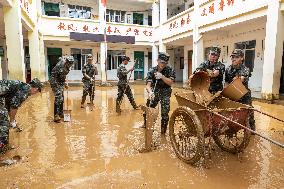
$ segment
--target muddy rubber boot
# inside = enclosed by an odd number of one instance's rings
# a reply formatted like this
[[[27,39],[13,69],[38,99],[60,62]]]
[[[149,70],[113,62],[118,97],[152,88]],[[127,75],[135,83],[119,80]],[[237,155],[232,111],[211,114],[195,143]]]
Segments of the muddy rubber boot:
[[[81,103],[81,108],[84,108],[84,104],[86,100],[86,96],[85,98],[83,95]]]
[[[55,115],[54,118],[54,122],[59,123],[61,122],[61,119],[59,115]]]
[[[165,135],[167,130],[167,126],[165,125],[161,125],[161,135]]]
[[[117,112],[120,116],[121,113],[121,111],[120,107],[119,102],[116,102],[116,114]]]

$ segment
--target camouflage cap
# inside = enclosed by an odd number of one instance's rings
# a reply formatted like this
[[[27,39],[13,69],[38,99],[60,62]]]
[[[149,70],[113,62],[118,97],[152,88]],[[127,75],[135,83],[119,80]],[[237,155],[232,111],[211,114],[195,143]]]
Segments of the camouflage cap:
[[[210,49],[209,53],[212,54],[216,54],[214,55],[220,56],[221,50],[220,48],[216,46],[212,46]]]
[[[40,93],[41,91],[41,90],[43,87],[43,85],[38,78],[35,78],[29,82],[29,85],[34,88],[37,88]]]
[[[128,56],[124,55],[121,57],[122,61],[126,61],[124,60],[130,61],[130,58]]]
[[[87,59],[93,59],[93,58],[92,54],[88,54],[87,57]]]
[[[236,56],[243,57],[244,55],[243,50],[241,49],[234,49],[231,55],[232,58],[232,56]]]
[[[168,63],[170,56],[170,55],[165,52],[159,52],[158,57],[159,60],[163,63]]]

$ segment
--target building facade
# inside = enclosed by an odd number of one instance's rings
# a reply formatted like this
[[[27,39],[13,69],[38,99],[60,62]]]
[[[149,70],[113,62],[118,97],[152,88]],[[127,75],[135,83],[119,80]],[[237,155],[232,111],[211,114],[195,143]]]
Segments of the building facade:
[[[51,70],[57,62],[59,57],[63,55],[73,55],[75,59],[75,64],[68,76],[68,80],[79,81],[82,77],[81,69],[86,61],[86,54],[93,54],[95,62],[99,68],[99,74],[96,79],[102,82],[117,80],[116,69],[121,62],[120,57],[124,54],[128,55],[133,61],[129,66],[136,62],[132,80],[144,80],[149,68],[155,65],[159,50],[168,52],[171,56],[170,62],[177,74],[177,81],[186,82],[191,73],[200,63],[206,59],[208,48],[212,45],[217,45],[221,47],[222,51],[220,59],[227,67],[231,62],[229,55],[235,47],[244,49],[245,55],[245,64],[251,71],[252,75],[250,79],[249,86],[252,90],[260,92],[263,99],[279,99],[279,94],[284,93],[284,60],[283,56],[284,36],[284,0],[190,0],[186,1],[178,0],[141,1],[113,0],[107,0],[106,7],[102,0],[81,0],[0,0],[0,56],[1,66],[0,77],[7,79],[16,79],[27,81],[34,77],[38,77],[43,81],[47,81]]]

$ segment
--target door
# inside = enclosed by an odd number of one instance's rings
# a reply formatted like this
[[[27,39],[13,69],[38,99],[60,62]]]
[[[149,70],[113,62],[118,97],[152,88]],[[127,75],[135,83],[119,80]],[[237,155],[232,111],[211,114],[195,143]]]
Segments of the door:
[[[192,73],[192,59],[193,51],[191,50],[189,51],[188,52],[188,79]]]
[[[135,51],[134,54],[134,62],[135,60],[137,61],[135,65],[134,76],[134,80],[144,80],[144,52],[142,51]]]
[[[47,52],[48,66],[48,76],[50,79],[51,72],[54,67],[58,62],[59,59],[62,55],[62,49],[60,48],[47,48]]]

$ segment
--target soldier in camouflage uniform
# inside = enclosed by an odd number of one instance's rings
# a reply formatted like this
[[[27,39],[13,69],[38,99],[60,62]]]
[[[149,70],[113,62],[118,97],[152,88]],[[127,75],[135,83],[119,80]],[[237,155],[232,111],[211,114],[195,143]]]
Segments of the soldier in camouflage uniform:
[[[55,97],[54,106],[54,121],[58,123],[59,122],[61,121],[61,118],[63,118],[63,110],[64,96],[63,91],[64,93],[64,87],[67,88],[69,87],[67,86],[65,82],[67,74],[69,73],[70,69],[74,62],[74,58],[72,56],[68,56],[61,59],[52,70],[50,80],[50,84]]]
[[[93,63],[93,58],[91,54],[89,54],[88,53],[87,58],[88,63],[84,65],[83,69],[82,70],[83,76],[82,80],[83,84],[83,94],[81,104],[81,108],[84,108],[84,104],[86,100],[87,95],[89,94],[90,98],[91,104],[93,104],[94,96],[94,88],[95,82],[94,84],[95,79],[95,75],[99,74],[98,73],[96,66]]]
[[[194,74],[199,71],[207,71],[211,79],[210,80],[209,92],[213,94],[214,94],[218,91],[222,91],[223,89],[223,75],[225,71],[225,65],[218,61],[221,51],[222,50],[218,47],[211,47],[211,48],[208,55],[208,60],[207,60],[199,65]]]
[[[241,98],[238,102],[249,105],[251,106],[252,104],[251,92],[249,88],[248,89],[248,84],[249,78],[251,75],[249,68],[246,67],[243,63],[244,59],[244,55],[242,50],[240,49],[236,49],[232,52],[231,57],[232,61],[232,65],[231,65],[226,69],[225,74],[225,87],[235,79],[239,77],[241,78],[243,84],[247,89],[249,92]],[[254,116],[253,112],[252,112],[249,118],[249,124],[250,122],[251,129],[255,130],[255,123]]]
[[[174,82],[176,77],[175,71],[169,66],[167,65],[170,57],[167,53],[159,53],[157,63],[159,64],[148,71],[146,81],[146,89],[148,93],[149,97],[146,105],[149,107],[155,108],[160,100],[161,104],[161,133],[163,136],[166,132],[168,124],[169,119],[170,103],[170,99],[172,91],[171,86]],[[146,120],[146,115],[144,112],[144,126],[145,128]],[[156,88],[155,86],[156,83]]]
[[[120,114],[121,112],[120,106],[123,98],[123,95],[126,94],[131,104],[135,110],[138,109],[138,106],[137,106],[135,101],[130,87],[128,83],[128,81],[127,74],[135,69],[133,67],[128,70],[127,70],[125,66],[127,65],[130,60],[130,58],[126,56],[122,56],[122,62],[117,70],[117,76],[119,79],[117,86],[118,86],[118,92],[116,102],[116,112]]]
[[[12,80],[0,80],[0,152],[2,152],[9,141],[9,125],[11,124],[12,127],[17,127],[16,123],[15,118],[17,111],[17,110],[26,99],[31,95],[36,94],[39,90],[41,93],[41,89],[43,86],[39,79],[35,78],[28,84],[27,84],[17,80],[16,81]]]

